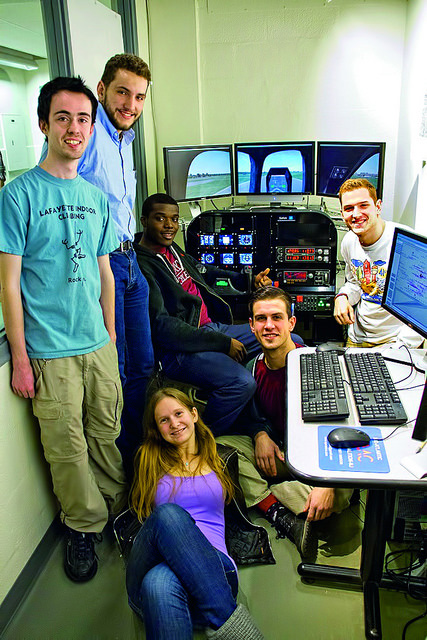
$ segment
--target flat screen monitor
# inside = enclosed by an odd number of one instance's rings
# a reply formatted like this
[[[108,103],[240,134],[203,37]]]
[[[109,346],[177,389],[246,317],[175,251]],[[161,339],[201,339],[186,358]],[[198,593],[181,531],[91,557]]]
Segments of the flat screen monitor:
[[[314,142],[284,142],[282,143],[239,143],[234,145],[234,160],[236,195],[271,195],[310,194],[314,192]]]
[[[394,234],[384,291],[382,299],[382,307],[427,339],[427,238],[405,229],[396,228]]]
[[[205,145],[189,147],[164,147],[165,191],[177,201],[188,201],[228,196],[233,195],[232,150],[231,145]]]
[[[378,198],[382,198],[385,148],[385,143],[379,142],[317,142],[317,184],[316,195],[337,197],[339,189],[344,181],[351,178],[364,178],[370,181],[376,188]]]
[[[424,389],[418,413],[415,423],[412,435],[412,438],[423,442],[427,440],[427,381],[424,386]]]

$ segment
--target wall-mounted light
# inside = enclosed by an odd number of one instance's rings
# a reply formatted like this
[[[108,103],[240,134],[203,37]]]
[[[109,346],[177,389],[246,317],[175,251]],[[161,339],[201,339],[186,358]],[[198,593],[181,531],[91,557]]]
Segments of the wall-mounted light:
[[[0,46],[0,65],[8,66],[26,70],[35,70],[39,68],[34,56],[29,54],[4,47]]]

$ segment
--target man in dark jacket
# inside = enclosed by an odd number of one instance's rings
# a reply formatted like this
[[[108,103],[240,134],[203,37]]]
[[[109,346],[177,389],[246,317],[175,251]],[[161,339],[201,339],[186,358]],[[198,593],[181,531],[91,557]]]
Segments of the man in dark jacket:
[[[177,202],[168,195],[158,193],[147,198],[143,204],[141,220],[145,231],[136,238],[135,249],[139,265],[148,282],[150,290],[150,316],[154,348],[166,375],[170,378],[200,387],[209,391],[209,399],[204,414],[204,419],[216,436],[228,432],[249,400],[253,397],[256,387],[254,379],[241,363],[248,357],[259,353],[259,345],[248,324],[233,325],[230,307],[208,284],[215,277],[221,275],[231,279],[236,288],[246,287],[246,277],[238,273],[227,272],[202,265],[186,254],[174,241],[179,225],[179,210]],[[254,288],[271,284],[267,269],[254,277]]]

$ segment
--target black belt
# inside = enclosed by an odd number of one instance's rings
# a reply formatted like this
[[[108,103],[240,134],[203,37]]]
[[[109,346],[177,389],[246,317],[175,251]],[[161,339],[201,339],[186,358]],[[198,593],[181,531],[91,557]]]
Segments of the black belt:
[[[121,242],[119,246],[115,251],[123,252],[130,251],[128,250],[132,249],[132,241],[128,240]]]

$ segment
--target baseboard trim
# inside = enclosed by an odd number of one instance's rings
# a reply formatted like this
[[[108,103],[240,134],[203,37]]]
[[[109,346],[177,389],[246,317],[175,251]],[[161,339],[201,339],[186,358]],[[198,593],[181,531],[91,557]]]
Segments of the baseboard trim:
[[[58,515],[53,521],[49,527],[11,588],[0,606],[0,638],[7,628],[21,605],[27,596],[63,534],[63,530]]]

